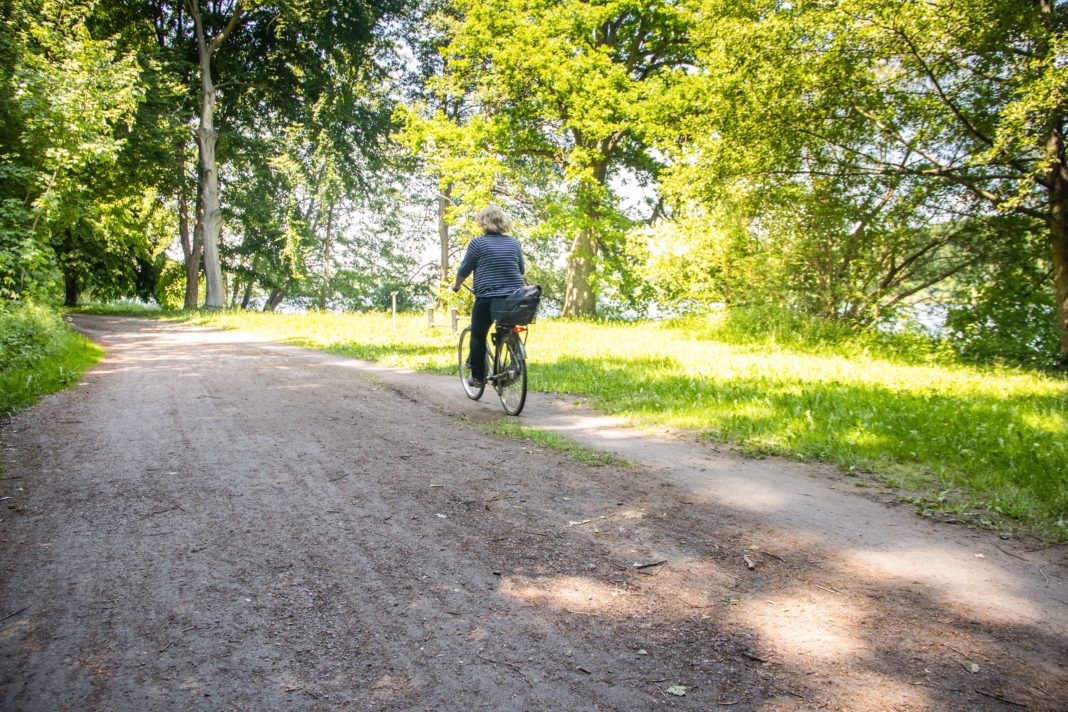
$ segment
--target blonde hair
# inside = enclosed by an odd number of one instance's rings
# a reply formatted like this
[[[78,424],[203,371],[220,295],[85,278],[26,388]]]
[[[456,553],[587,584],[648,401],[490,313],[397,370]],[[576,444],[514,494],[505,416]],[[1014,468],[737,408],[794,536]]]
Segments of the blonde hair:
[[[480,211],[476,218],[476,222],[487,234],[508,234],[511,229],[511,221],[507,214],[499,207],[494,204],[490,204]]]

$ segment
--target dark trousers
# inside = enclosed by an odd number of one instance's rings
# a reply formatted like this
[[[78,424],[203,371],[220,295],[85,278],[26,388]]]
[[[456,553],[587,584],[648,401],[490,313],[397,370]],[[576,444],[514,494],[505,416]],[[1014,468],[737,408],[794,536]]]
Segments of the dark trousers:
[[[487,352],[487,335],[492,322],[490,305],[492,300],[488,298],[476,298],[472,309],[471,322],[470,354],[471,358],[471,376],[478,380],[486,379],[485,367]]]

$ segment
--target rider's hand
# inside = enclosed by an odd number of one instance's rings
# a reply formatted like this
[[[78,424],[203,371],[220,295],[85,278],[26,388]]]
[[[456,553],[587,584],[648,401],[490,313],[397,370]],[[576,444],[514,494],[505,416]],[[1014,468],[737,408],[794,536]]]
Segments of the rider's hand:
[[[459,291],[459,285],[455,284],[450,287],[450,288],[454,293]]]

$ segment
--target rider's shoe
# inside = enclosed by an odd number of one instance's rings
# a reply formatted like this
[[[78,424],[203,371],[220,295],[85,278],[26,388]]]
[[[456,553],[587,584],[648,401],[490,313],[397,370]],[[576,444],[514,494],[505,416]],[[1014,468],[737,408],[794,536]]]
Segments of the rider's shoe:
[[[484,386],[484,381],[480,379],[476,379],[475,377],[471,376],[467,380],[467,384],[472,387],[478,388]]]

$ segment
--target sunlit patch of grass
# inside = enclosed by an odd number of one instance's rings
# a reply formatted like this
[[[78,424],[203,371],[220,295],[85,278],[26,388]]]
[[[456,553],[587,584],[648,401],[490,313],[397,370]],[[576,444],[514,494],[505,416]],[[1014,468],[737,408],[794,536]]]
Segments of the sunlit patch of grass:
[[[156,318],[169,315],[179,317],[183,312],[166,310],[154,304],[146,304],[135,301],[123,301],[106,303],[87,302],[73,308],[65,308],[64,311],[70,313],[100,314],[152,318]]]
[[[502,420],[496,422],[490,430],[493,434],[502,435],[517,440],[530,442],[550,449],[560,453],[571,459],[593,467],[612,465],[631,469],[634,465],[623,459],[602,451],[584,447],[558,434],[536,428],[527,427],[510,420]]]
[[[578,395],[605,412],[625,416],[640,425],[684,428],[714,439],[737,444],[746,452],[834,462],[849,470],[870,470],[887,482],[921,490],[929,501],[938,501],[939,492],[954,492],[962,507],[1015,518],[1047,536],[1068,539],[1068,385],[1064,377],[999,367],[978,368],[958,363],[937,346],[912,336],[901,340],[829,326],[794,335],[787,329],[769,330],[763,336],[753,323],[720,324],[710,319],[628,324],[542,319],[530,327],[528,347],[531,389]],[[290,315],[221,312],[182,317],[199,324],[248,330],[264,337],[408,368],[450,373],[455,369],[456,335],[447,329],[429,329],[423,316],[383,314],[310,314]]]

